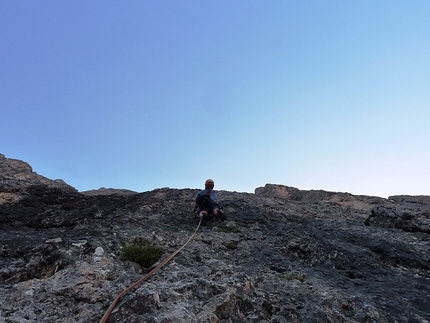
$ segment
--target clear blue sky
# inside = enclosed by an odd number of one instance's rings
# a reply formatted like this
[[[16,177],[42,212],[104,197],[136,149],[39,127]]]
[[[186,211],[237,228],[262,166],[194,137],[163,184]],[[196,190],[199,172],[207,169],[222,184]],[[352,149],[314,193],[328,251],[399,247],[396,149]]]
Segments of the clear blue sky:
[[[201,188],[206,178],[214,178],[216,189],[249,192],[268,183],[282,184],[303,189],[320,189],[386,197],[397,194],[430,195],[430,0],[333,1],[307,0],[239,1],[39,1],[0,0],[0,152],[11,158],[25,160],[38,173],[52,179],[61,178],[80,191],[108,187],[146,191],[162,187],[181,188]]]

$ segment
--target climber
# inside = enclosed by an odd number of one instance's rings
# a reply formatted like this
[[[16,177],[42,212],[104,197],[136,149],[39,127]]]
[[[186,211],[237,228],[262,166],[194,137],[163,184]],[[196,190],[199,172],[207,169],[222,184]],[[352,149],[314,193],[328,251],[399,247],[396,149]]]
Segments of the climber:
[[[199,192],[196,197],[193,212],[195,216],[202,219],[202,224],[206,224],[206,222],[214,217],[223,221],[225,221],[226,217],[222,209],[219,205],[217,201],[217,193],[213,190],[214,186],[214,181],[211,179],[207,179],[205,182],[205,189]]]

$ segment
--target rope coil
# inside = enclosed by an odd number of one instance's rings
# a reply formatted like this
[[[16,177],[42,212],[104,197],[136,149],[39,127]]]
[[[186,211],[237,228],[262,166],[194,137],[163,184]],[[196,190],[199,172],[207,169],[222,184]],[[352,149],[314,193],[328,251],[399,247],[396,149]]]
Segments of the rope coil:
[[[183,250],[188,243],[193,239],[197,232],[201,224],[202,220],[202,218],[200,218],[200,220],[194,232],[185,244],[184,244],[178,249],[171,254],[164,260],[158,265],[154,268],[148,273],[137,281],[135,282],[120,293],[112,303],[102,318],[100,322],[101,323],[106,323],[110,315],[118,302],[122,296],[126,294],[129,291],[147,279],[167,263],[182,250]]]

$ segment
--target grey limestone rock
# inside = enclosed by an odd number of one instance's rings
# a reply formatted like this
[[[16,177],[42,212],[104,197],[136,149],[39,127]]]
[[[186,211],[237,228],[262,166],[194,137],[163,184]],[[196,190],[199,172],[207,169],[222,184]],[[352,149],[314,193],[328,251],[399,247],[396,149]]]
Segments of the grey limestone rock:
[[[228,218],[225,222],[212,221],[198,230],[193,240],[169,262],[149,278],[123,295],[107,322],[220,322],[430,322],[430,249],[427,212],[430,206],[424,198],[417,204],[412,199],[400,200],[321,191],[304,191],[280,185],[268,185],[256,189],[255,194],[218,191],[219,200]],[[99,322],[113,300],[126,288],[140,279],[154,267],[144,268],[122,257],[123,244],[137,237],[146,239],[166,251],[158,263],[182,246],[194,232],[198,224],[191,211],[197,189],[157,189],[149,192],[120,194],[116,191],[103,190],[102,194],[85,194],[32,179],[30,185],[22,185],[22,173],[32,174],[27,164],[2,160],[8,167],[8,178],[1,177],[2,185],[21,198],[0,201],[0,322],[11,323],[34,322],[90,323]],[[362,223],[374,212],[367,226]]]

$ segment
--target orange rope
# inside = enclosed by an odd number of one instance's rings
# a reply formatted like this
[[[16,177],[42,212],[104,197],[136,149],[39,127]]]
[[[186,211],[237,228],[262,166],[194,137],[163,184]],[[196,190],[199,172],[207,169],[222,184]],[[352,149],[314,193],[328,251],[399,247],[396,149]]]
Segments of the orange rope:
[[[177,250],[171,254],[164,260],[147,274],[120,293],[112,303],[102,318],[100,322],[101,323],[106,323],[110,315],[118,302],[122,296],[139,284],[148,278],[153,274],[159,269],[162,267],[184,248],[194,237],[196,234],[200,226],[202,218],[201,217],[198,225],[193,234],[184,245],[183,245]]]

